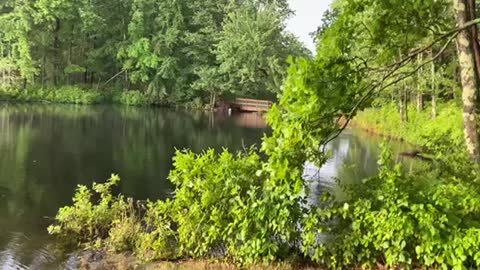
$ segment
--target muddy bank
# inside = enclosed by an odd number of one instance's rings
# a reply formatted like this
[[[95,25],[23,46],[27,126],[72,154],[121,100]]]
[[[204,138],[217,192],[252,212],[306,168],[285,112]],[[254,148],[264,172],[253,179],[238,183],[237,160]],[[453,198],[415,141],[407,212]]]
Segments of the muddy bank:
[[[78,255],[79,270],[163,270],[201,270],[205,269],[214,270],[235,270],[239,269],[262,270],[323,270],[320,268],[303,265],[283,263],[271,264],[267,265],[241,266],[236,265],[219,261],[195,260],[162,261],[145,264],[136,259],[133,254],[128,254],[108,255],[103,252],[86,251]]]

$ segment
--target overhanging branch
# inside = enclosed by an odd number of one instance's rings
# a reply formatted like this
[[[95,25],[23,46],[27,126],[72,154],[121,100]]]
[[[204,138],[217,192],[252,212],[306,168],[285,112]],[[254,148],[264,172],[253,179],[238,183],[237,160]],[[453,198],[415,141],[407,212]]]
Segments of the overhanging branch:
[[[480,23],[480,19],[472,21],[454,31],[450,31],[446,34],[442,35],[442,39],[438,39],[426,46],[411,53],[406,57],[394,64],[390,65],[391,69],[380,81],[368,87],[368,86],[360,90],[360,93],[367,89],[369,89],[355,105],[347,115],[345,121],[337,131],[333,135],[328,137],[325,141],[321,143],[323,152],[325,150],[326,145],[338,137],[346,128],[362,104],[374,94],[376,90],[381,91],[406,79],[414,75],[423,67],[439,58],[457,36],[459,32],[475,24]],[[445,38],[449,38],[448,39],[437,54],[430,59],[421,63],[413,71],[404,73],[397,73],[397,71],[404,67],[418,55],[426,51]],[[338,126],[341,119],[337,119],[336,125]],[[393,79],[393,81],[386,83],[387,79]]]

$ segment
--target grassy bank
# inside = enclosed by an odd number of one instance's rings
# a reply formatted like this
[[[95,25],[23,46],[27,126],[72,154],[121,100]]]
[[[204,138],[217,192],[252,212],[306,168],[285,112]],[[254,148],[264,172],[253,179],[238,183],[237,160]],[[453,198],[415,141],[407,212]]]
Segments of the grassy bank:
[[[0,88],[0,100],[4,101],[25,102],[46,102],[72,104],[102,104],[107,103],[120,104],[132,106],[165,105],[169,103],[160,98],[137,91],[133,90],[99,90],[84,88],[77,86],[63,86],[65,87],[51,88],[5,89]]]
[[[438,145],[451,145],[454,147],[463,146],[464,141],[463,130],[462,109],[453,103],[439,104],[436,118],[432,119],[431,109],[427,108],[421,111],[411,109],[408,113],[408,122],[401,123],[398,109],[396,104],[388,104],[382,107],[376,108],[369,108],[359,113],[353,120],[353,125],[377,134],[403,140],[416,145],[428,148],[434,148]]]

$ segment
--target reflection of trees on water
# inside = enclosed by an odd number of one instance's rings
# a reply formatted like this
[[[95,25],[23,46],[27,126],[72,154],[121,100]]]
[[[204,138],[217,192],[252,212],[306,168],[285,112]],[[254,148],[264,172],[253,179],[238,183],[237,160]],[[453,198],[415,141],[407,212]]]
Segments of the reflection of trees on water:
[[[306,163],[304,171],[304,178],[310,182],[310,187],[312,194],[309,199],[311,204],[318,202],[318,197],[326,190],[332,191],[338,199],[346,198],[341,186],[345,185],[360,184],[362,180],[375,174],[378,170],[377,161],[381,153],[380,145],[384,140],[383,138],[366,133],[362,131],[354,130],[346,130],[340,137],[329,144],[327,148],[333,156],[320,168],[311,163]],[[410,145],[395,141],[391,141],[387,144],[392,148],[395,154],[409,149]],[[398,156],[396,161],[405,163],[409,169],[413,163],[411,160],[401,160]]]
[[[44,244],[46,239],[39,239],[28,237],[20,233],[6,233],[0,237],[0,266],[4,269],[75,269],[72,267],[67,268],[60,255],[56,255],[57,252],[50,246]],[[3,240],[8,239],[8,242]]]
[[[190,148],[198,153],[208,147],[219,149],[226,147],[233,149],[241,149],[243,143],[247,146],[259,142],[264,130],[240,128],[230,121],[218,121],[210,128],[208,115],[158,109],[102,106],[85,107],[79,106],[19,105],[1,105],[0,110],[0,226],[1,232],[16,231],[24,232],[33,235],[45,235],[45,228],[50,221],[43,216],[53,216],[60,207],[70,203],[74,190],[78,184],[89,184],[93,181],[103,181],[112,173],[118,173],[122,178],[120,191],[126,194],[140,199],[165,197],[172,189],[166,178],[172,166],[172,159],[175,149]],[[3,248],[14,239],[7,236],[7,240],[0,238],[0,252],[7,250],[12,251],[11,247]],[[13,251],[18,256],[22,256],[17,251]]]

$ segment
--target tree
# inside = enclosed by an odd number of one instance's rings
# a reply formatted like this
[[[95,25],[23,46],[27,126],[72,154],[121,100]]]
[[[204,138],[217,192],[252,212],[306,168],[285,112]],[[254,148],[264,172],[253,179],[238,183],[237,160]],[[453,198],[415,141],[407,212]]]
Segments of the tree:
[[[458,54],[461,72],[461,79],[463,90],[463,114],[465,139],[468,155],[469,153],[471,159],[480,162],[480,147],[478,129],[477,105],[478,87],[477,79],[475,73],[476,68],[474,61],[474,55],[472,51],[473,42],[471,37],[469,32],[469,28],[463,28],[459,33],[457,38]],[[454,8],[458,27],[463,27],[470,20],[474,20],[468,14],[466,1],[462,0],[454,0]]]
[[[466,148],[472,160],[480,161],[476,111],[477,107],[477,84],[475,60],[480,58],[480,53],[477,57],[478,43],[472,36],[476,36],[477,30],[472,30],[475,21],[475,1],[454,1],[454,5],[447,1],[419,1],[415,0],[403,1],[392,0],[354,1],[337,0],[333,4],[332,14],[336,14],[322,30],[318,38],[317,60],[323,58],[336,59],[333,64],[343,72],[350,72],[351,80],[345,79],[346,88],[355,97],[351,101],[350,110],[346,111],[348,118],[353,117],[356,111],[369,104],[373,97],[379,97],[396,93],[399,105],[400,119],[407,121],[407,109],[411,99],[414,80],[409,79],[414,75],[425,72],[427,63],[432,66],[429,82],[433,111],[436,115],[436,105],[441,93],[445,93],[446,86],[455,89],[455,83],[452,83],[452,71],[449,67],[454,59],[452,41],[457,37],[458,56],[461,73]],[[454,19],[456,19],[458,29],[454,29]],[[423,95],[424,91],[416,90]],[[431,56],[425,57],[429,51]],[[453,73],[453,81],[457,78]]]
[[[236,95],[260,95],[266,91],[279,94],[288,64],[287,59],[289,55],[308,57],[304,46],[300,45],[296,38],[285,32],[285,27],[284,23],[286,18],[275,4],[270,4],[259,8],[252,6],[246,6],[229,15],[224,25],[216,51],[217,60],[219,64],[218,72],[223,78],[223,89],[228,89]]]
[[[0,6],[0,7],[3,12],[0,13],[0,26],[1,24],[0,33],[2,49],[2,58],[7,58],[2,61],[2,67],[0,67],[4,73],[3,80],[7,79],[12,82],[20,78],[24,80],[32,81],[37,71],[34,65],[34,61],[32,58],[30,46],[30,40],[28,34],[32,27],[32,20],[29,15],[32,9],[32,1],[9,1]]]

